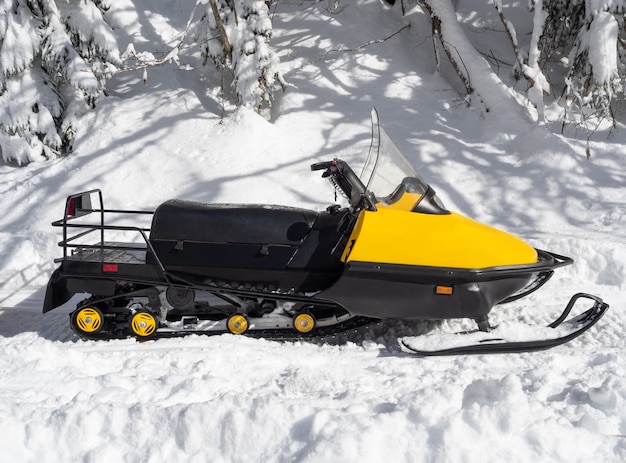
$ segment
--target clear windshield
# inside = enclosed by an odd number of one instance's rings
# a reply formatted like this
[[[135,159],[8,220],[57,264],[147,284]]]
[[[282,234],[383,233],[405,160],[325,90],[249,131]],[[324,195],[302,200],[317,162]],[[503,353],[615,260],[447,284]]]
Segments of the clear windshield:
[[[379,123],[377,112],[373,108],[372,113],[372,141],[369,154],[360,177],[368,192],[373,193],[379,201],[387,202],[389,198],[405,192],[420,194],[426,193],[428,186],[402,154]]]

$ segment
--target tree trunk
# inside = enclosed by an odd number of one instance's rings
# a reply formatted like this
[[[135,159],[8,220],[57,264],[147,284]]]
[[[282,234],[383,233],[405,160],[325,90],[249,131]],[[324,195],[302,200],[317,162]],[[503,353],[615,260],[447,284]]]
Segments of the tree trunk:
[[[518,102],[513,98],[512,91],[494,72],[490,65],[469,40],[457,19],[456,13],[452,0],[419,0],[420,4],[429,15],[432,21],[433,33],[438,39],[455,72],[461,80],[468,95],[484,106],[484,110],[488,112],[502,108],[509,110],[514,107],[519,107]]]
[[[471,95],[474,91],[471,85],[467,71],[464,67],[462,59],[457,49],[449,42],[444,38],[444,34],[442,30],[442,19],[432,6],[434,0],[419,0],[421,5],[424,7],[429,14],[431,19],[432,25],[433,36],[436,36],[440,41],[444,51],[455,71],[461,80],[465,88],[468,95]]]
[[[210,5],[213,13],[220,36],[222,42],[229,61],[232,61],[232,46],[228,37],[223,23],[215,0],[209,0]]]

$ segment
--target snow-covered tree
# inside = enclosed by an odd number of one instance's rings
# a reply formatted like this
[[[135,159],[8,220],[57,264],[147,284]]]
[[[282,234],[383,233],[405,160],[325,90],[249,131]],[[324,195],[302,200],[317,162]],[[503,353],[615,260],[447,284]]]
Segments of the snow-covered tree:
[[[622,0],[545,0],[536,6],[543,10],[535,13],[545,18],[542,34],[539,44],[542,66],[548,73],[553,62],[563,62],[567,64],[564,81],[566,94],[574,97],[574,101],[581,109],[591,108],[594,114],[600,117],[612,116],[611,103],[616,99],[623,99],[625,90],[624,83],[626,76],[626,3]]]
[[[210,60],[220,70],[229,70],[233,77],[233,84],[238,104],[259,111],[263,106],[271,106],[276,81],[284,86],[284,81],[279,70],[279,59],[269,45],[272,34],[272,25],[267,4],[264,0],[197,0],[197,9],[201,11],[201,16],[192,29],[197,41],[201,44],[202,52],[205,63]]]
[[[5,161],[23,165],[35,160],[54,158],[69,151],[75,135],[75,118],[93,105],[104,91],[106,78],[121,64],[115,38],[104,16],[109,6],[106,1],[97,0],[0,0],[0,152]]]
[[[591,115],[598,118],[615,117],[613,109],[617,101],[624,101],[626,89],[626,0],[529,0],[532,21],[516,21],[523,24],[530,25],[532,29],[516,31],[512,21],[507,18],[505,11],[520,11],[519,2],[502,0],[486,0],[494,5],[501,23],[512,46],[515,78],[523,77],[528,85],[527,101],[534,105],[539,121],[544,119],[544,101],[551,97],[564,107],[563,120],[569,120],[572,113],[576,114],[575,120],[579,122]],[[451,0],[402,0],[403,5],[417,1],[427,13],[433,23],[433,36],[438,38],[440,45],[469,94],[481,91],[476,88],[481,80],[469,64],[477,61],[470,55],[475,51],[466,46],[467,41],[463,33],[454,7],[458,5],[471,9],[465,4]],[[495,25],[490,29],[495,34],[500,34],[501,27]],[[497,66],[511,59],[501,57],[496,60]],[[489,56],[493,50],[481,50],[484,56]],[[501,40],[501,34],[493,40]],[[473,14],[466,11],[460,14]],[[481,97],[486,97],[484,90]],[[387,0],[389,4],[397,3]],[[519,43],[520,38],[526,42]]]

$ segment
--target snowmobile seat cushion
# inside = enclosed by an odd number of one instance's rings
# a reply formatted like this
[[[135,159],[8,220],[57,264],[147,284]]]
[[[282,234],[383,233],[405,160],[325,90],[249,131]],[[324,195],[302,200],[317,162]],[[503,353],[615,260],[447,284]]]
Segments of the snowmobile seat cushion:
[[[289,245],[299,245],[306,237],[318,216],[317,212],[304,209],[280,206],[209,204],[178,200],[170,200],[160,205],[154,213],[150,235],[151,239],[160,240],[194,241],[201,242]]]

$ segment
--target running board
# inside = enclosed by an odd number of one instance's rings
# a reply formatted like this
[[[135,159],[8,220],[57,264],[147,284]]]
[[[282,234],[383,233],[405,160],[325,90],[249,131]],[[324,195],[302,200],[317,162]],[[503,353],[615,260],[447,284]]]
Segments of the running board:
[[[532,333],[525,339],[521,339],[520,333],[508,333],[504,323],[490,332],[476,332],[444,335],[421,336],[414,338],[404,338],[400,340],[402,351],[422,357],[431,356],[461,355],[476,354],[495,354],[533,352],[550,349],[570,341],[581,335],[590,328],[605,314],[610,306],[595,296],[583,293],[578,293],[573,296],[560,316],[546,327],[535,327],[527,326],[526,330],[539,330],[546,335],[538,339],[532,337]],[[572,309],[579,299],[588,299],[593,301],[593,306],[579,315],[566,320]],[[435,343],[425,338],[434,338],[438,341],[435,350],[429,347]]]

